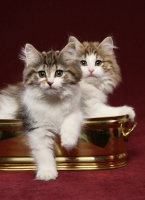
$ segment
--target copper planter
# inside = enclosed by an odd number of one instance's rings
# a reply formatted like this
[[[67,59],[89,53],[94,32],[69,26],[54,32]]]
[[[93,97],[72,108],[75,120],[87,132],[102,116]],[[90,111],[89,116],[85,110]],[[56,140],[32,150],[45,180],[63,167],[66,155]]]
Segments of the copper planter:
[[[110,169],[122,167],[127,165],[127,155],[128,157],[127,148],[127,143],[129,135],[134,129],[138,123],[131,124],[131,129],[128,116],[116,116],[118,117],[96,118],[85,119],[83,122],[83,128],[77,146],[72,150],[68,152],[68,151],[61,147],[59,138],[56,138],[55,147],[55,151],[57,166],[58,170],[89,170]],[[25,143],[25,135],[22,129],[22,122],[19,120],[0,120],[0,170],[31,170],[35,169],[35,165],[33,161],[29,154],[29,149]]]

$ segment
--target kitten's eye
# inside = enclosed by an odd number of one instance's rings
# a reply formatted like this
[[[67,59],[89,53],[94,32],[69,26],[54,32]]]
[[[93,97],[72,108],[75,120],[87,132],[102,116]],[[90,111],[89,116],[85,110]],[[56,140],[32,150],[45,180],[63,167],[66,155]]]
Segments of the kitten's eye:
[[[55,73],[56,78],[57,77],[61,77],[63,75],[63,71],[61,70],[57,70]]]
[[[80,61],[83,66],[87,66],[87,62],[84,60],[82,60]]]
[[[42,78],[46,77],[46,72],[44,71],[39,71],[39,76]]]
[[[95,66],[100,66],[102,63],[102,61],[100,60],[98,60],[95,62]]]

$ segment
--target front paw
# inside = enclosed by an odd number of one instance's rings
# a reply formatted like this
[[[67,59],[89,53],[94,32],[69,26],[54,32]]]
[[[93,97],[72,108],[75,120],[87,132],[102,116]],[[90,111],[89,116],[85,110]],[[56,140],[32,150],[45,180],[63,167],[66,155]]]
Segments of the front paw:
[[[121,115],[129,115],[129,119],[132,121],[134,121],[135,115],[134,109],[131,107],[127,106],[123,106],[122,110],[121,111]]]
[[[74,148],[77,144],[78,138],[72,137],[69,135],[70,136],[66,135],[62,135],[61,138],[61,146],[68,150],[70,150]]]
[[[56,169],[50,169],[52,170],[47,169],[49,170],[44,169],[46,170],[42,169],[37,171],[36,179],[39,180],[49,181],[50,180],[54,180],[58,177],[58,173]]]

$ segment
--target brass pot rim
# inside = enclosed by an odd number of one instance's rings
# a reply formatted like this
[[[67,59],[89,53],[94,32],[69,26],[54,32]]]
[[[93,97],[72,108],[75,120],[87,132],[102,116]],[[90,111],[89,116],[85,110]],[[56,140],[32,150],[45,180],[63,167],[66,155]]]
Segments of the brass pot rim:
[[[89,122],[102,121],[108,121],[112,120],[110,121],[114,120],[114,121],[124,118],[127,120],[129,119],[128,115],[122,115],[118,116],[111,116],[105,117],[91,118],[85,118],[83,123],[87,121]],[[1,124],[6,123],[13,123],[22,122],[22,120],[20,119],[0,119],[0,124],[3,123]]]

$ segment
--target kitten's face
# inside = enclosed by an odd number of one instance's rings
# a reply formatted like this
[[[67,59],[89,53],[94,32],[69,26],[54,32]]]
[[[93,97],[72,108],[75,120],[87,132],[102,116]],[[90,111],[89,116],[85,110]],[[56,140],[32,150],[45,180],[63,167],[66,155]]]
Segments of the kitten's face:
[[[68,64],[63,63],[62,54],[65,54],[65,51],[59,52],[53,52],[53,51],[46,53],[45,52],[41,53],[36,50],[32,45],[27,45],[25,48],[25,58],[26,66],[23,75],[24,82],[26,86],[33,86],[31,87],[40,89],[43,94],[45,94],[54,96],[64,92],[66,88],[68,88],[72,85],[76,85],[81,78],[81,70],[78,66],[74,65]]]
[[[96,77],[98,79],[103,76],[105,72],[103,68],[104,63],[103,62],[103,58],[100,58],[102,57],[96,54],[92,53],[93,54],[86,54],[86,56],[83,55],[82,58],[81,62],[80,60],[81,66],[81,67],[83,74],[83,78],[87,80],[88,82],[92,82],[95,81]]]
[[[81,64],[81,69],[83,73],[83,80],[89,83],[94,85],[99,89],[103,90],[108,93],[109,92],[111,92],[114,87],[116,87],[121,80],[120,71],[120,69],[115,58],[115,55],[113,49],[114,48],[113,43],[111,37],[105,38],[101,43],[97,42],[86,42],[80,43],[76,38],[72,37],[70,37],[70,42],[74,42],[75,44],[76,59],[79,59]]]
[[[29,72],[27,75],[29,78],[27,79],[26,84],[29,85],[33,85],[33,87],[39,87],[43,92],[48,93],[56,93],[56,91],[61,89],[61,88],[65,82],[64,76],[65,72],[65,70],[61,67],[59,66],[55,63],[51,64],[53,65],[49,64],[42,64],[38,66],[34,71],[33,67],[31,72],[30,70]],[[29,74],[30,72],[31,76],[32,77],[29,77]]]

